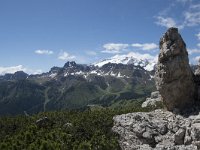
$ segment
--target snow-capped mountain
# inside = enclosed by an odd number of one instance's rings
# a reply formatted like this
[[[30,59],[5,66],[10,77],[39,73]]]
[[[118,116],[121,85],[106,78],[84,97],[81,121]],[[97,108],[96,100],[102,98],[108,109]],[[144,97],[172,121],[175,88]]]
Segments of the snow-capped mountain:
[[[7,74],[3,76],[0,76],[0,97],[0,115],[6,113],[15,114],[19,114],[25,111],[29,113],[34,113],[51,110],[72,109],[77,109],[86,107],[88,105],[94,105],[109,106],[118,101],[123,100],[130,100],[145,97],[154,89],[154,78],[153,80],[154,71],[145,70],[143,66],[147,67],[150,63],[150,61],[145,59],[135,59],[138,57],[116,56],[114,58],[101,64],[101,67],[92,65],[77,64],[74,61],[65,63],[63,67],[52,67],[49,72],[35,75],[29,75],[23,72],[17,72],[13,74]]]
[[[83,77],[88,80],[92,76],[99,76],[103,77],[110,76],[117,78],[132,78],[139,75],[144,77],[145,75],[145,78],[151,80],[153,77],[153,72],[156,63],[156,59],[154,59],[158,57],[155,57],[149,54],[143,54],[131,52],[130,53],[122,55],[116,55],[112,57],[91,65],[78,64],[74,61],[70,62],[66,62],[63,67],[52,67],[49,72],[44,73],[35,75],[27,75],[23,78],[34,79],[42,79],[49,80],[54,79],[58,80],[61,78],[71,76],[79,76]],[[0,80],[12,80],[20,78],[18,77],[14,78],[12,74],[7,74],[4,76],[0,76]]]
[[[155,65],[157,61],[157,57],[151,56],[153,55],[146,54],[142,54],[131,52],[125,55],[116,55],[108,59],[106,59],[96,63],[94,63],[94,66],[102,67],[104,65],[109,63],[118,64],[122,64],[126,65],[128,64],[132,64],[136,66],[140,66],[144,68],[144,69],[148,71],[152,71],[153,70]]]

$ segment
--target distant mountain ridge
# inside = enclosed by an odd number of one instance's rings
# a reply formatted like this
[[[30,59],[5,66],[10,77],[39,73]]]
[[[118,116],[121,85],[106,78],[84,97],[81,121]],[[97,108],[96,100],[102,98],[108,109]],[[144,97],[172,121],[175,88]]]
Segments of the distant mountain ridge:
[[[3,76],[0,76],[0,115],[7,114],[21,114],[25,111],[28,113],[35,113],[43,111],[71,109],[82,109],[92,105],[100,105],[105,107],[110,106],[121,100],[128,100],[142,98],[150,94],[153,89],[155,89],[153,77],[154,73],[154,70],[148,71],[149,70],[144,68],[150,63],[146,61],[144,62],[138,63],[138,61],[132,61],[133,63],[115,63],[108,62],[101,66],[95,65],[87,65],[77,64],[74,61],[65,63],[63,67],[52,67],[49,72],[35,75],[29,75],[23,72],[17,72],[13,74],[7,74]]]

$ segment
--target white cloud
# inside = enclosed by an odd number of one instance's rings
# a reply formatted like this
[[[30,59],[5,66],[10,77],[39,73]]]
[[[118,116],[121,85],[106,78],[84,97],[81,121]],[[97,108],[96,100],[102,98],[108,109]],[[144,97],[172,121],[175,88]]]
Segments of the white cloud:
[[[35,53],[38,54],[42,55],[42,54],[46,55],[50,55],[53,54],[53,51],[49,50],[35,50]]]
[[[176,0],[176,1],[171,4],[170,7],[168,7],[160,12],[159,15],[157,15],[155,24],[156,23],[157,25],[169,28],[170,27],[177,27],[180,29],[182,29],[186,27],[191,27],[200,25],[200,5],[199,3],[195,4],[196,3],[192,0]],[[176,18],[170,16],[175,15],[171,12],[174,12],[174,9],[178,9],[179,6],[180,8],[179,4],[175,3],[175,2],[179,2],[185,5],[184,6],[180,14],[176,14]]]
[[[200,32],[197,34],[196,35],[199,41],[200,39]],[[200,43],[197,43],[197,47],[199,47],[200,49]]]
[[[23,71],[29,74],[37,74],[42,73],[42,70],[38,69],[39,70],[35,70],[27,68],[22,65],[18,65],[16,66],[2,67],[0,67],[0,75],[3,75],[7,73],[14,73],[18,71]]]
[[[200,53],[200,49],[193,48],[195,49],[189,49],[188,47],[188,52],[189,54]]]
[[[196,12],[188,11],[184,13],[185,21],[184,22],[185,26],[190,26],[188,27],[192,26],[195,26],[200,25],[200,11],[194,11]]]
[[[199,41],[200,39],[200,32],[197,34],[196,35]]]
[[[184,12],[183,14],[184,18],[184,25],[189,27],[196,26],[200,25],[200,4],[196,4],[192,3],[188,6],[190,7],[185,11]]]
[[[181,25],[177,25],[176,21],[172,18],[170,17],[165,17],[165,18],[161,16],[158,16],[156,17],[157,21],[155,23],[158,25],[169,28],[172,27],[177,27],[181,29],[184,27]]]
[[[40,74],[44,72],[40,69],[32,70],[34,69],[27,69],[26,73],[31,74]]]
[[[110,53],[114,54],[121,53],[121,52],[127,50],[125,49],[129,47],[129,44],[115,43],[108,43],[103,45],[104,50],[100,52],[106,53]]]
[[[139,43],[135,43],[131,45],[133,46],[131,47],[135,47],[138,48],[142,50],[153,50],[158,48],[158,45],[154,43],[145,43],[143,44]]]
[[[76,58],[74,55],[70,55],[69,53],[65,52],[61,52],[58,57],[58,59],[68,61],[68,60],[72,60]]]
[[[193,60],[195,63],[199,62],[200,58],[200,56],[197,56],[193,58]]]
[[[200,8],[200,4],[192,4],[191,6],[190,4],[190,9],[199,9]]]
[[[188,2],[192,2],[192,0],[177,0],[175,1],[180,2],[184,4]]]
[[[157,60],[157,56],[153,56],[153,55],[147,53],[143,54],[136,52],[129,52],[127,55],[127,57],[131,57],[139,59],[144,60],[154,61]]]
[[[8,73],[15,73],[17,71],[24,71],[24,73],[27,69],[22,66],[23,65],[18,65],[18,66],[4,67],[0,67],[0,74],[2,75]]]
[[[86,51],[86,54],[92,56],[96,56],[97,54],[97,52],[93,51]]]

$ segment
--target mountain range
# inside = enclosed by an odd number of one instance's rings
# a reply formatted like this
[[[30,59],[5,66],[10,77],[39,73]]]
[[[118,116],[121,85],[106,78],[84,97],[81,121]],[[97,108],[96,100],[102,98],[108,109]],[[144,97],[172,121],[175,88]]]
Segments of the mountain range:
[[[11,115],[27,113],[35,113],[43,111],[61,110],[68,109],[84,109],[90,106],[99,106],[108,107],[126,100],[132,100],[144,98],[151,93],[151,91],[155,89],[153,76],[155,63],[153,60],[141,59],[132,56],[122,55],[122,56],[104,60],[92,65],[77,64],[74,61],[65,63],[63,67],[52,67],[49,72],[35,75],[29,75],[21,71],[19,71],[13,74],[7,74],[0,76],[0,115],[11,114]]]

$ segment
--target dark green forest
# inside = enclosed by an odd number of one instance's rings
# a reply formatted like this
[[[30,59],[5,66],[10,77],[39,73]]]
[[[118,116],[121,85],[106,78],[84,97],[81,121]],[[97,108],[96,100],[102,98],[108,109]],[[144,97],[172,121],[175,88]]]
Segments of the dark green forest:
[[[72,110],[70,111],[63,111],[45,112],[37,114],[30,116],[26,115],[10,116],[5,116],[0,118],[0,150],[65,150],[115,150],[120,149],[117,139],[118,139],[118,136],[112,132],[113,120],[113,116],[125,113],[143,111],[149,111],[156,108],[140,108],[142,101],[135,101],[132,104],[122,108],[118,107],[114,108],[89,108],[83,111]],[[43,117],[47,117],[49,121],[44,124],[39,126],[36,121]]]

